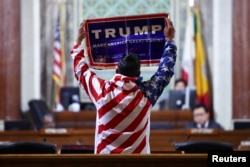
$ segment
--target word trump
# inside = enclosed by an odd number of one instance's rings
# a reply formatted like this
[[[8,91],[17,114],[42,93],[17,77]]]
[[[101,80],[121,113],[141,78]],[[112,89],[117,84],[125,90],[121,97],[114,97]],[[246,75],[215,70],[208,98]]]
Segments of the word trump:
[[[131,34],[138,35],[146,35],[150,33],[152,34],[156,34],[159,30],[160,33],[163,29],[164,28],[160,25],[153,25],[149,26],[141,26],[143,27],[138,26],[132,27],[134,28],[128,27],[124,27],[126,28],[119,27],[118,30],[114,28],[107,28],[103,30],[101,29],[91,30],[91,33],[94,35],[95,39],[99,39],[102,38],[101,35],[102,34],[104,33],[104,37],[107,38],[115,38],[119,36],[121,37],[125,37],[131,35]]]
[[[166,25],[166,19],[169,15],[166,13],[161,13],[157,14],[148,14],[138,15],[122,16],[105,18],[101,18],[87,19],[86,21],[85,28],[87,32],[86,38],[86,42],[87,50],[89,58],[90,66],[97,69],[101,69],[116,68],[117,64],[124,53],[128,53],[132,52],[139,55],[142,64],[147,66],[158,65],[159,62],[162,55],[162,48],[164,47],[165,41],[164,29]],[[105,61],[100,62],[100,57],[104,57]]]

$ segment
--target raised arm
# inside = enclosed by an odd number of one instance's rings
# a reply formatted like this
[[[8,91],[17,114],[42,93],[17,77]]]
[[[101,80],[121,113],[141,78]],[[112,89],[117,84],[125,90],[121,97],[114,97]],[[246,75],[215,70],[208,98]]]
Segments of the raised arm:
[[[101,89],[105,82],[103,79],[97,77],[96,74],[92,71],[90,69],[86,61],[86,57],[84,55],[84,51],[81,45],[82,40],[84,39],[86,35],[85,26],[85,21],[83,21],[80,25],[78,31],[77,37],[75,43],[75,44],[71,52],[71,55],[73,59],[73,65],[75,77],[76,78],[79,85],[85,90],[89,97],[91,101],[95,102],[94,103],[98,100],[100,92]]]
[[[176,60],[176,54],[177,48],[174,41],[173,41],[175,34],[175,30],[172,22],[170,19],[166,19],[166,26],[164,29],[164,33],[166,41],[163,49],[163,53],[157,70],[153,76],[147,81],[141,82],[141,78],[138,78],[137,83],[139,87],[143,92],[149,99],[152,105],[154,105],[162,93],[164,89],[169,83],[170,80],[174,73],[174,68]]]

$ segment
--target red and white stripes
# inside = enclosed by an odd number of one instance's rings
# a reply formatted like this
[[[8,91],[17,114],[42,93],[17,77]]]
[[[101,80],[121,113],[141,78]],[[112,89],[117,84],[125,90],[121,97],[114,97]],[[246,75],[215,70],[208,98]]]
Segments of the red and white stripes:
[[[72,56],[74,60],[74,66],[75,76],[81,86],[83,87],[90,98],[96,106],[97,110],[96,128],[95,145],[95,153],[101,154],[122,153],[150,153],[149,141],[150,119],[151,104],[149,100],[137,86],[135,82],[136,78],[127,77],[117,74],[110,81],[106,81],[96,76],[94,72],[90,71],[83,55],[83,51],[76,47],[72,52]]]

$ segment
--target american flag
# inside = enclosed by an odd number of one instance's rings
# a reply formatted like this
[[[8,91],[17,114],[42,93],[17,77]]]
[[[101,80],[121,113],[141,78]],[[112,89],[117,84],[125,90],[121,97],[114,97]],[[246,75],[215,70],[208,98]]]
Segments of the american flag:
[[[60,21],[60,17],[58,17],[56,26],[54,42],[54,52],[53,69],[53,78],[56,83],[56,85],[61,86],[65,85],[64,84],[64,57],[62,41],[61,30]]]
[[[54,99],[56,104],[59,104],[60,102],[60,95],[59,97],[61,87],[65,85],[65,73],[64,66],[65,68],[64,61],[65,61],[64,54],[64,38],[62,25],[61,20],[62,20],[59,13],[57,20],[55,32],[54,37],[54,45],[53,70],[52,75],[55,82],[55,94]]]

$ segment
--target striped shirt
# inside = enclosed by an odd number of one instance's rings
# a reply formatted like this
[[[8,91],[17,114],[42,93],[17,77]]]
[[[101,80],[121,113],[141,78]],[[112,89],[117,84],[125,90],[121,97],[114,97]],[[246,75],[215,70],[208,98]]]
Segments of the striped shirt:
[[[174,67],[176,59],[176,44],[172,41],[167,41],[164,46],[164,51],[157,70],[153,76],[147,81],[142,81],[141,77],[136,78],[124,76],[120,74],[115,74],[111,80],[107,81],[97,76],[89,67],[84,56],[84,50],[79,45],[75,45],[71,53],[71,55],[74,61],[74,70],[75,76],[79,84],[86,92],[90,99],[95,105],[97,109],[95,140],[95,154],[130,153],[150,153],[149,139],[150,131],[150,113],[151,109],[169,82],[174,73]]]

